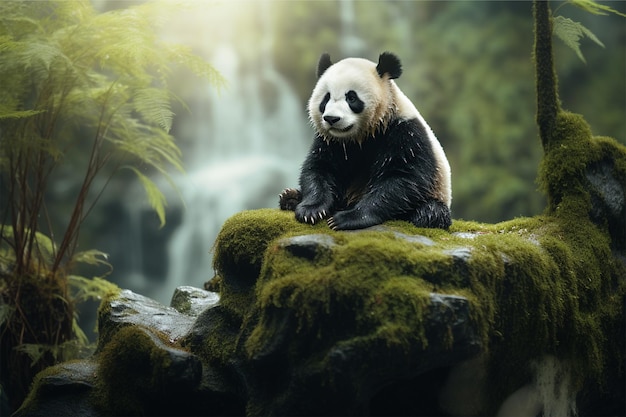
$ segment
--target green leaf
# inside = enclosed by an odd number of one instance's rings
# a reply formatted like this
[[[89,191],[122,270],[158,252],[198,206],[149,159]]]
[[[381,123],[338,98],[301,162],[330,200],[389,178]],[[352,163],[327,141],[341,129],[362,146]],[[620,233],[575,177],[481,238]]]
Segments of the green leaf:
[[[0,326],[1,326],[10,319],[11,316],[15,310],[15,308],[4,303],[0,305]]]
[[[588,29],[578,22],[575,22],[568,18],[561,16],[556,16],[554,19],[554,34],[573,50],[582,61],[586,63],[586,61],[580,49],[580,39],[586,37],[604,48],[604,44]]]
[[[594,0],[570,0],[570,3],[590,13],[597,15],[607,15],[607,12],[615,14],[626,18],[626,15],[618,11],[613,9],[609,6],[596,3]]]
[[[153,181],[149,178],[140,172],[137,168],[133,167],[128,167],[133,171],[134,171],[140,180],[147,194],[148,200],[150,205],[156,212],[159,218],[160,222],[160,227],[163,227],[165,224],[165,214],[166,198]]]

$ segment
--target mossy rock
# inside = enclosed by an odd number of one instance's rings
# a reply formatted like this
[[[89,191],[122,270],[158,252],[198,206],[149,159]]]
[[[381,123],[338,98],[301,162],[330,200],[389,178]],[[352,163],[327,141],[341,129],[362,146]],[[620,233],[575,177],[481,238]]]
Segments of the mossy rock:
[[[104,303],[101,313],[103,335],[97,355],[86,361],[57,365],[38,376],[33,392],[16,416],[44,416],[58,411],[71,412],[73,403],[86,415],[213,415],[291,415],[306,414],[329,415],[446,415],[451,410],[437,400],[439,394],[456,395],[445,382],[449,372],[478,360],[479,368],[471,368],[475,397],[461,413],[471,415],[494,414],[507,396],[533,380],[533,371],[546,355],[558,366],[572,393],[580,392],[581,416],[596,410],[598,403],[619,402],[624,374],[624,306],[626,267],[611,251],[608,234],[590,221],[581,221],[576,229],[568,229],[558,215],[523,218],[494,225],[455,221],[449,231],[416,228],[405,222],[394,222],[357,232],[333,232],[323,225],[307,226],[297,223],[290,213],[267,209],[239,213],[226,222],[216,244],[216,264],[222,295],[219,303],[212,302],[196,319],[124,290]]]
[[[487,357],[487,388],[481,412],[494,412],[505,397],[532,379],[531,364],[547,353],[571,365],[573,392],[580,390],[586,382],[603,380],[607,364],[623,363],[623,346],[612,335],[622,324],[626,274],[624,264],[611,253],[610,236],[592,222],[581,219],[576,227],[556,216],[539,216],[490,225],[455,220],[449,231],[417,228],[405,222],[395,222],[356,232],[333,232],[324,225],[308,226],[294,221],[293,213],[270,209],[238,213],[225,223],[215,245],[215,266],[221,289],[221,306],[201,314],[189,338],[189,346],[236,388],[245,393],[248,414],[359,414],[384,386],[416,377],[438,367],[450,367],[480,352]],[[462,300],[468,312],[465,322],[462,310],[435,301],[439,297]],[[435,317],[437,309],[447,309],[449,316]],[[208,325],[217,331],[206,332]]]

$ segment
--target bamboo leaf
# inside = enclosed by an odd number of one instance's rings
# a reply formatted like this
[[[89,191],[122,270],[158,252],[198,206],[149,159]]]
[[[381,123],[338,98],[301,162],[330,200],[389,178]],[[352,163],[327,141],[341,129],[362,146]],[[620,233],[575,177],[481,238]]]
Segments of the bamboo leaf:
[[[137,168],[133,167],[128,167],[137,175],[143,186],[146,192],[150,206],[154,209],[158,216],[160,221],[160,227],[163,227],[165,224],[165,214],[166,200],[163,194],[152,180],[140,172]]]

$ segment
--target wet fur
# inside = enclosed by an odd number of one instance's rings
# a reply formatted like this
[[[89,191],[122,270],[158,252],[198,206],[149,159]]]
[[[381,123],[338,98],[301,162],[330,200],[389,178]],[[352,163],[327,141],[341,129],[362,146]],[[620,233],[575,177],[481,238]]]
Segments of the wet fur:
[[[281,209],[294,210],[298,221],[313,224],[326,218],[330,227],[337,230],[359,229],[375,225],[391,219],[407,220],[420,227],[448,228],[451,224],[450,205],[449,167],[440,145],[419,113],[392,80],[402,73],[400,62],[393,54],[381,54],[378,65],[356,58],[344,59],[342,66],[333,68],[327,55],[321,56],[318,67],[319,80],[310,100],[309,113],[316,132],[310,151],[303,164],[300,179],[300,191],[288,188],[280,196]],[[337,91],[338,87],[323,74],[350,80],[358,79],[350,87],[363,96],[367,108],[351,136],[337,138],[327,133],[320,121],[322,116],[319,104],[326,93],[326,82]]]

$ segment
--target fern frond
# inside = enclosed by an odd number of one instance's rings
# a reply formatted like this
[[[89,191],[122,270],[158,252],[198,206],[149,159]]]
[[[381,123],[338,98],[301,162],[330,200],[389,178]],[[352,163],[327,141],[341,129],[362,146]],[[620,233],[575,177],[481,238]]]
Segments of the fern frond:
[[[78,303],[81,303],[88,300],[99,301],[107,297],[116,295],[121,291],[119,287],[113,283],[100,277],[87,278],[75,275],[69,275],[68,280],[72,293],[73,300]]]
[[[43,33],[44,30],[39,21],[35,19],[20,13],[19,11],[15,9],[7,8],[8,4],[6,3],[18,3],[16,2],[0,2],[0,19],[2,31],[10,34],[15,37],[18,37],[26,34],[39,33]]]
[[[3,53],[14,50],[18,48],[20,44],[19,43],[14,41],[13,37],[8,35],[0,35],[0,52]]]
[[[107,140],[111,142],[115,148],[132,156],[142,162],[165,174],[167,172],[166,167],[170,165],[180,172],[185,172],[182,163],[182,153],[174,141],[172,136],[158,126],[152,126],[141,123],[139,120],[128,117],[123,124],[113,122]]]
[[[609,6],[600,4],[592,0],[570,0],[570,3],[590,13],[597,15],[606,15],[609,13],[615,14],[626,18],[626,15],[614,9]]]
[[[45,110],[15,110],[3,109],[0,104],[0,120],[5,119],[22,119],[34,116],[45,112]]]
[[[586,36],[591,40],[604,48],[604,44],[588,29],[578,22],[575,22],[568,18],[561,16],[556,16],[553,20],[554,34],[573,50],[582,61],[586,63],[585,59],[580,48],[580,39]]]
[[[165,48],[164,52],[166,55],[168,61],[187,68],[192,71],[195,75],[207,80],[211,85],[219,90],[226,85],[226,81],[218,71],[202,58],[192,53],[191,49],[185,46],[169,44],[164,44]]]
[[[147,123],[155,124],[161,127],[164,131],[168,132],[171,130],[174,113],[171,111],[170,106],[171,99],[167,90],[154,88],[145,88],[137,91],[134,95],[133,103],[135,111],[143,117]]]
[[[74,254],[71,260],[74,263],[82,263],[96,266],[103,265],[108,267],[112,270],[112,265],[108,261],[108,254],[98,250],[94,249],[80,252]]]
[[[138,81],[150,82],[150,75],[146,70],[157,65],[162,61],[155,46],[157,38],[150,21],[143,15],[133,8],[116,10],[98,15],[90,21],[90,27],[86,30],[93,31],[92,35],[85,33],[88,38],[86,46],[90,44],[95,47],[93,56],[100,67],[107,69],[119,74],[126,74],[134,78]]]
[[[145,190],[147,195],[149,204],[154,209],[157,214],[159,218],[161,228],[165,225],[165,213],[166,201],[165,197],[156,184],[149,178],[140,172],[137,168],[133,167],[127,167],[130,169],[137,175]]]
[[[603,48],[605,48],[605,46],[596,36],[596,35],[587,28],[584,26],[582,24],[580,28],[584,35],[585,35],[592,41],[598,45]]]

